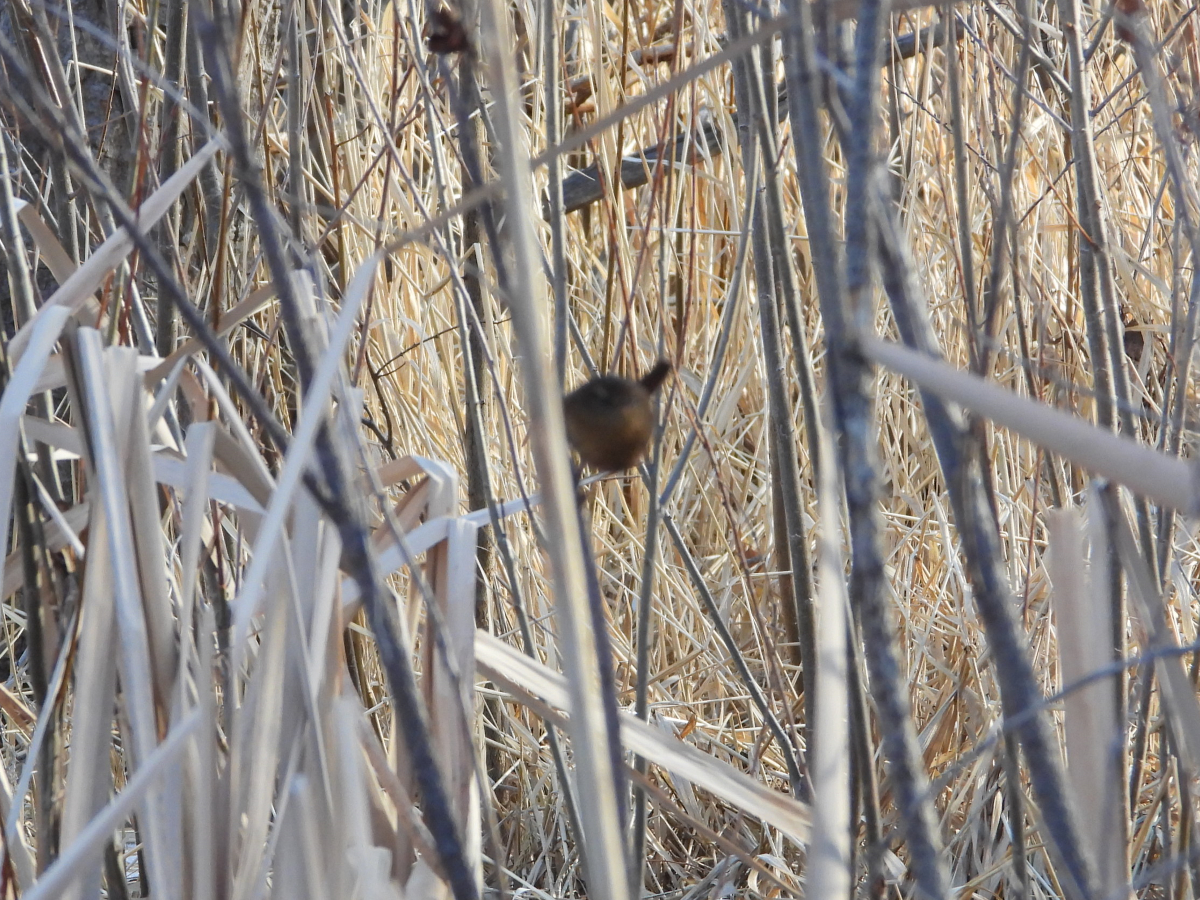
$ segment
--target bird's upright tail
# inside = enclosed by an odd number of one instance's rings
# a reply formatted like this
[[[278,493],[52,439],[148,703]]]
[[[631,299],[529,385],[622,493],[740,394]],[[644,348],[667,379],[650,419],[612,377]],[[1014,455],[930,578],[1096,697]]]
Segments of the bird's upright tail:
[[[672,370],[672,364],[668,361],[664,359],[658,361],[655,366],[640,379],[640,384],[648,391],[652,393],[658,389]]]

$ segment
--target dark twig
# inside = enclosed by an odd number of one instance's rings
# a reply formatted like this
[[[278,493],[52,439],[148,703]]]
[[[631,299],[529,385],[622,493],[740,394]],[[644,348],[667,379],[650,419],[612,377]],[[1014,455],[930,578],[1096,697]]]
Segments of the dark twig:
[[[681,134],[668,144],[666,155],[671,162],[689,161],[706,156],[720,156],[725,148],[722,132],[713,121],[705,121],[693,134]],[[601,199],[604,189],[596,165],[590,165],[569,175],[561,183],[563,210],[569,214]],[[890,45],[892,64],[913,57],[929,48],[946,44],[951,30],[943,21],[916,31],[897,36]],[[628,190],[647,184],[664,152],[662,146],[643,149],[622,159],[619,170],[622,189]],[[776,85],[779,122],[786,118],[788,109],[786,81]],[[952,31],[956,36],[959,32],[956,22]],[[739,119],[736,112],[733,117],[735,127]],[[551,184],[557,183],[551,172]]]
[[[455,900],[475,900],[478,894],[472,869],[468,861],[431,740],[427,716],[420,699],[409,653],[398,643],[386,599],[389,595],[374,560],[362,503],[349,498],[349,458],[344,447],[339,446],[335,429],[322,428],[316,440],[316,451],[330,496],[325,509],[337,528],[343,544],[343,565],[356,581],[388,681],[414,772],[421,787],[426,817]],[[198,26],[210,39],[205,43],[213,86],[224,113],[231,147],[259,229],[259,237],[271,269],[301,383],[306,386],[313,375],[313,361],[299,300],[291,283],[290,270],[281,238],[280,222],[261,185],[246,136],[242,113],[229,75],[228,44],[219,21],[203,18]]]
[[[880,34],[887,7],[869,0],[860,7],[855,90],[848,147],[847,262],[844,276],[831,219],[826,164],[819,141],[793,141],[821,308],[826,330],[828,382],[841,447],[852,556],[850,599],[866,645],[868,667],[892,789],[906,828],[911,864],[918,891],[929,900],[947,897],[948,881],[939,846],[933,810],[925,795],[927,780],[902,691],[904,680],[900,675],[890,610],[885,599],[878,502],[879,485],[873,456],[868,367],[855,348],[855,332],[869,326],[873,317],[869,297],[869,211],[876,201],[872,191],[876,170],[872,146],[872,127],[876,113]],[[823,125],[817,111],[819,91],[810,5],[794,0],[786,5],[794,15],[794,26],[784,34],[793,131],[820,135]]]
[[[965,426],[943,401],[931,392],[921,391],[922,403],[950,497],[975,602],[987,631],[1006,719],[1037,705],[1041,693],[1013,613],[1015,605],[1007,582],[995,517],[991,513],[979,473],[971,465],[979,456],[963,452],[969,445]],[[1044,716],[1025,719],[1018,730],[1050,841],[1054,841],[1079,895],[1093,897],[1090,869],[1080,849],[1078,833],[1063,783],[1057,743]],[[920,305],[911,264],[905,257],[894,220],[880,198],[876,209],[882,278],[900,334],[906,343],[927,353],[937,353],[927,315]]]

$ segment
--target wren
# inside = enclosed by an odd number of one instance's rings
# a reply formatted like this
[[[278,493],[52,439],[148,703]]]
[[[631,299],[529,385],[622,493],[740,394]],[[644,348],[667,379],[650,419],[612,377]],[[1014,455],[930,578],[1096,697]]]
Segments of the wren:
[[[671,362],[661,360],[638,381],[612,375],[594,378],[567,395],[564,400],[564,413],[568,441],[583,463],[602,472],[615,472],[633,467],[644,457],[654,430],[655,420],[652,397],[671,371]]]
[[[463,52],[470,48],[470,42],[460,14],[454,9],[439,7],[433,13],[426,27],[425,42],[428,49],[435,54],[450,54]]]

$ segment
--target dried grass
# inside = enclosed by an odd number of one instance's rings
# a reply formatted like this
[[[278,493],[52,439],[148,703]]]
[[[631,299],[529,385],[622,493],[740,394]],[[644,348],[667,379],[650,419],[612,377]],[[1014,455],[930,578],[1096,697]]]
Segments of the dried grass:
[[[0,11],[6,330],[0,422],[0,506],[6,538],[0,663],[2,890],[13,896],[190,898],[471,896],[471,891],[627,898],[626,857],[644,865],[636,890],[668,896],[921,895],[911,851],[921,824],[906,814],[864,663],[876,649],[844,625],[848,514],[841,504],[845,437],[806,416],[802,372],[811,367],[824,394],[829,345],[813,260],[792,142],[819,142],[839,237],[858,173],[833,129],[796,135],[782,116],[777,156],[747,173],[739,148],[762,122],[736,106],[729,60],[772,42],[787,20],[763,19],[759,36],[729,41],[722,6],[506,5],[517,90],[499,97],[500,55],[483,55],[487,122],[453,103],[465,63],[419,46],[427,11],[418,5],[251,3],[222,32],[206,21],[208,5],[113,5],[123,24],[11,1]],[[1085,8],[1095,161],[1131,392],[1120,437],[1090,424],[1105,415],[1084,302],[1069,89],[1059,12],[1041,5],[1011,191],[1014,263],[993,255],[1020,53],[1021,11],[989,4],[955,7],[967,193],[958,197],[947,47],[930,40],[884,66],[877,143],[941,364],[891,342],[898,322],[878,289],[865,313],[880,493],[882,559],[899,667],[943,867],[953,896],[1197,896],[1194,777],[1200,770],[1193,594],[1200,554],[1191,520],[1197,506],[1191,373],[1197,56],[1195,10],[1171,1],[1148,10],[1166,79],[1147,92],[1130,45]],[[1046,704],[1004,717],[999,676],[925,410],[936,393],[972,412],[1011,608]],[[596,369],[637,374],[664,353],[675,363],[649,468],[584,484],[582,560],[555,398]],[[781,378],[795,429],[800,521],[815,573],[813,659],[798,645],[771,419],[770,385]],[[776,373],[763,356],[762,176],[775,166],[801,305]],[[1031,757],[1017,755],[1022,716],[1050,716],[1097,882],[1073,886]],[[583,566],[594,565],[631,780],[645,792],[645,825],[613,777]],[[606,184],[574,213],[553,216],[552,173],[618,161],[681,140],[678,160],[626,166],[633,189]],[[1114,616],[1124,664],[1079,631]],[[915,7],[892,17],[895,34],[921,33],[939,14]],[[555,309],[573,320],[565,373],[555,370]],[[486,185],[471,184],[472,150],[482,127],[517,140],[482,139]],[[970,329],[994,285],[1001,299],[990,335]],[[551,6],[558,45],[547,72],[541,16]],[[1060,704],[1054,692],[1100,668],[1103,678]],[[405,670],[419,687],[423,716],[404,712]],[[414,737],[426,736],[441,772],[434,786]],[[493,182],[532,156],[527,183]],[[1119,571],[1132,601],[1107,605]],[[559,240],[566,270],[544,277]],[[767,81],[784,77],[783,60],[766,59]],[[1049,532],[1063,573],[1046,568]],[[373,563],[354,549],[367,528]],[[1089,522],[1052,509],[1085,505]]]

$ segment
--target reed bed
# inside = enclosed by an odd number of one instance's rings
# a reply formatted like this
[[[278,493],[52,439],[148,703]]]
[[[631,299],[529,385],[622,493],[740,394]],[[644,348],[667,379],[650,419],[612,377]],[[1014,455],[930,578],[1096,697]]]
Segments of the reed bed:
[[[1197,11],[1185,4],[971,3],[574,3],[116,3],[68,6],[11,0],[0,9],[0,243],[4,252],[0,486],[5,538],[0,700],[1,892],[26,898],[499,897],[1194,898],[1200,890],[1195,788],[1200,759],[1195,592],[1200,485],[1191,458],[1195,432]],[[661,357],[675,368],[655,402],[659,428],[639,469],[599,475],[571,470],[558,398],[598,372],[638,376]]]

